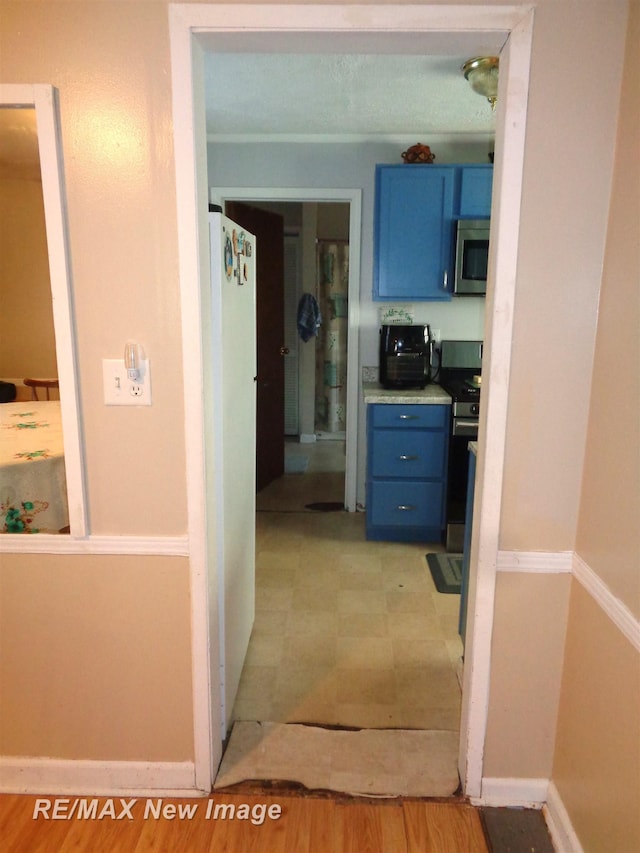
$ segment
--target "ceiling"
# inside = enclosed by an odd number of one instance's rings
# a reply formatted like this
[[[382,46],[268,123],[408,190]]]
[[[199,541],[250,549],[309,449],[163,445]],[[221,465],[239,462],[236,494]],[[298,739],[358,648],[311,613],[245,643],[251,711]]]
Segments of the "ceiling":
[[[426,134],[469,135],[494,134],[495,118],[486,99],[474,93],[460,70],[464,62],[476,55],[498,55],[506,37],[504,33],[487,33],[479,43],[477,34],[472,38],[441,41],[429,55],[419,52],[420,42],[403,43],[401,53],[377,52],[381,41],[357,44],[358,52],[346,52],[347,42],[331,41],[332,53],[323,52],[317,42],[306,42],[293,53],[290,42],[281,52],[254,50],[230,51],[228,43],[210,45],[205,57],[205,77],[207,132],[210,140],[227,141],[270,138],[295,139],[323,138],[327,140],[370,139],[404,136],[423,142]],[[310,49],[302,54],[301,47]]]

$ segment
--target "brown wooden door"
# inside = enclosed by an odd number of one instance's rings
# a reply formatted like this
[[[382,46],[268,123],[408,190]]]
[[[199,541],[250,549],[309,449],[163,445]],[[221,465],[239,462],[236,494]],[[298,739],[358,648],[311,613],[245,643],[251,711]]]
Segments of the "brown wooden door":
[[[284,355],[282,351],[284,344],[284,231],[283,218],[279,215],[238,202],[226,201],[225,214],[256,237],[257,364],[257,390],[256,457],[256,487],[259,491],[284,473]],[[237,340],[241,342],[241,329]]]

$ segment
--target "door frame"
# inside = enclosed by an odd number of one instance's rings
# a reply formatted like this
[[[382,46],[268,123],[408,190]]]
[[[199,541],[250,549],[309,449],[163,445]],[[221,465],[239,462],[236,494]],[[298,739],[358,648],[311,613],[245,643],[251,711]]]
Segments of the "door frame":
[[[362,204],[362,190],[345,188],[248,188],[210,187],[210,201],[224,205],[227,200],[247,202],[255,201],[270,202],[314,203],[333,202],[348,203],[350,207],[349,226],[348,332],[347,339],[347,397],[345,450],[346,458],[344,501],[348,512],[356,512],[358,411],[358,380],[360,271]]]
[[[207,359],[209,265],[206,234],[208,205],[207,146],[204,107],[204,60],[208,34],[260,36],[263,47],[269,38],[276,51],[282,33],[319,33],[331,39],[334,33],[375,37],[384,32],[385,48],[397,37],[424,38],[441,42],[449,36],[496,31],[505,34],[499,83],[492,224],[485,334],[484,401],[480,415],[478,473],[475,493],[471,561],[477,572],[470,582],[459,757],[459,770],[465,795],[476,799],[481,796],[491,670],[491,648],[502,497],[519,234],[534,7],[529,5],[355,5],[249,5],[169,4],[169,15],[181,307],[186,453],[187,507],[191,589],[193,702],[195,788],[210,793],[223,746],[216,738],[220,719],[219,684],[209,676],[209,658],[218,655],[217,638],[208,634],[208,613],[211,608],[214,622],[217,609],[217,567],[215,563],[215,499],[205,472],[212,450],[210,411],[214,404],[207,396],[209,366]]]

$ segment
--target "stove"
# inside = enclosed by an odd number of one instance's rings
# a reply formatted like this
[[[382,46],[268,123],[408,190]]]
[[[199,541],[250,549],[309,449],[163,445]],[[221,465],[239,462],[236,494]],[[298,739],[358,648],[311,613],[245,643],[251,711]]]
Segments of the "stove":
[[[441,341],[439,384],[452,398],[448,460],[448,473],[446,511],[446,546],[448,552],[461,552],[463,547],[468,475],[468,442],[477,439],[480,404],[483,341]]]

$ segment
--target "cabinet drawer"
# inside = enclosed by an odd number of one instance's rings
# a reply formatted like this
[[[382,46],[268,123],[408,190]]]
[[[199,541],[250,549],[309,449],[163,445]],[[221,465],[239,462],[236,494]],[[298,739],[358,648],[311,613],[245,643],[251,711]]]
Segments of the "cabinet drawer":
[[[445,431],[436,431],[405,429],[378,429],[371,432],[371,476],[376,477],[431,478],[442,479],[444,475],[445,445]]]
[[[375,428],[396,428],[417,429],[424,428],[445,429],[448,422],[449,406],[445,405],[420,404],[414,405],[392,404],[372,404],[370,408],[371,412],[371,425]]]
[[[371,524],[377,526],[440,527],[442,522],[443,496],[443,486],[441,482],[423,482],[419,483],[403,482],[376,481],[370,483],[367,499]]]

